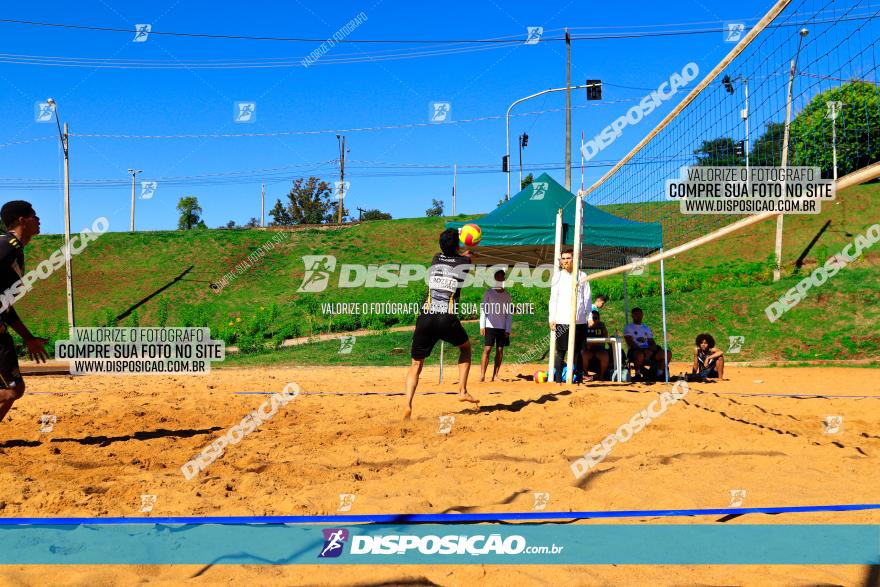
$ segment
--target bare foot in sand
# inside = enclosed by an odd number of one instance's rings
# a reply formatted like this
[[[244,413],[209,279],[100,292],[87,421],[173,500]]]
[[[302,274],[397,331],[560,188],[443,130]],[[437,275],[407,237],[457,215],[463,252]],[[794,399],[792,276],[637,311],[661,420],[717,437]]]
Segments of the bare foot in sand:
[[[412,410],[409,408],[407,408],[404,413],[403,419],[405,420],[409,420],[411,417]]]
[[[479,404],[479,400],[473,397],[469,393],[465,392],[460,394],[459,392],[458,401],[474,403],[475,404]]]

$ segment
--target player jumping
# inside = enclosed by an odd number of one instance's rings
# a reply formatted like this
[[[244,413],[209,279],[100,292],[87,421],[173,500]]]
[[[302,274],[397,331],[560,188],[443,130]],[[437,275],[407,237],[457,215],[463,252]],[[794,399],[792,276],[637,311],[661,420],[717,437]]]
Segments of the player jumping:
[[[8,331],[9,326],[23,338],[32,361],[43,362],[48,358],[45,348],[46,339],[34,337],[18,316],[11,304],[0,316],[0,423],[4,419],[14,402],[22,397],[25,391],[25,384],[20,372],[14,342]],[[8,202],[0,208],[0,218],[8,231],[0,236],[0,293],[5,292],[24,276],[24,261],[23,248],[40,230],[40,222],[30,203],[21,200]]]
[[[428,294],[418,316],[412,342],[411,353],[412,362],[406,377],[407,403],[404,418],[410,418],[412,410],[412,403],[424,363],[439,339],[459,348],[459,401],[480,403],[467,392],[467,383],[472,354],[470,341],[456,314],[461,285],[464,281],[464,272],[471,263],[472,252],[460,253],[459,235],[457,229],[448,229],[441,233],[439,240],[441,253],[434,255],[428,277]]]

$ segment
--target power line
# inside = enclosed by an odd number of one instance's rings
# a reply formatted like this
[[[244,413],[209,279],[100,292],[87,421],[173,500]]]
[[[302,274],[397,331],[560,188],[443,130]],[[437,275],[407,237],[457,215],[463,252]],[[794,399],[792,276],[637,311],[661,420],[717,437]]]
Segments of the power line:
[[[375,44],[428,45],[475,44],[502,45],[523,44],[526,40],[525,36],[510,35],[505,37],[468,39],[333,39],[334,44],[357,44],[362,43]],[[725,27],[718,27],[679,29],[664,31],[640,31],[609,33],[595,33],[571,36],[571,41],[588,41],[635,38],[711,34],[724,33]],[[281,37],[226,34],[196,33],[151,30],[149,34],[174,37],[235,40],[305,43],[323,43],[329,39],[318,37]],[[6,18],[1,18],[0,23],[29,26],[116,33],[137,33],[135,29],[37,21]],[[765,28],[800,27],[806,25],[853,20],[870,19],[870,14],[844,17],[834,17],[772,24]],[[634,25],[639,27],[688,26],[692,24],[719,24],[727,21],[703,21],[696,23],[645,25]],[[564,36],[541,36],[539,43],[566,41]],[[625,27],[595,27],[610,29],[621,29]],[[589,27],[571,28],[571,30],[584,30]]]

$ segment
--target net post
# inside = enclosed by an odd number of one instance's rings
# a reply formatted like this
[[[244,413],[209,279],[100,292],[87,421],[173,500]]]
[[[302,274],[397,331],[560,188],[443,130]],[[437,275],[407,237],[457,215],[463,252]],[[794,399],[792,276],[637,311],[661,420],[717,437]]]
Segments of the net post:
[[[667,359],[667,354],[669,350],[667,327],[666,300],[665,287],[665,269],[663,257],[661,256],[660,263],[661,285],[661,306],[663,334],[664,348],[663,352],[664,354],[663,358],[665,367],[664,372],[665,383],[668,391],[669,379],[669,365]],[[661,255],[663,251],[662,246],[660,250]]]
[[[573,383],[574,370],[574,353],[576,321],[577,317],[577,298],[579,282],[580,266],[580,257],[582,234],[583,194],[579,192],[576,197],[575,220],[572,260],[572,271],[571,306],[569,320],[568,345],[566,354],[567,370],[566,383],[570,384]]]

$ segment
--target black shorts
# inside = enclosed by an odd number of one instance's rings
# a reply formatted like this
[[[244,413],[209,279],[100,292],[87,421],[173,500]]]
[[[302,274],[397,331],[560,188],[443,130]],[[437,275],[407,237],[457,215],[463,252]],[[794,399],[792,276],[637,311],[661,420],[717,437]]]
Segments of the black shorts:
[[[484,346],[489,347],[496,346],[500,348],[509,346],[509,336],[505,329],[501,328],[485,328]]]
[[[11,388],[13,383],[21,384],[22,378],[19,367],[18,359],[13,339],[5,327],[0,327],[0,387],[5,388]]]
[[[658,345],[653,351],[649,348],[632,348],[628,349],[627,354],[627,358],[630,362],[634,362],[634,355],[635,351],[642,351],[645,355],[645,363],[652,364],[657,353],[660,353],[661,357],[663,356],[663,348]]]
[[[412,341],[411,354],[412,359],[423,359],[429,357],[437,341],[442,340],[454,346],[459,346],[469,341],[469,338],[457,316],[453,314],[433,313],[420,313],[417,319]]]

